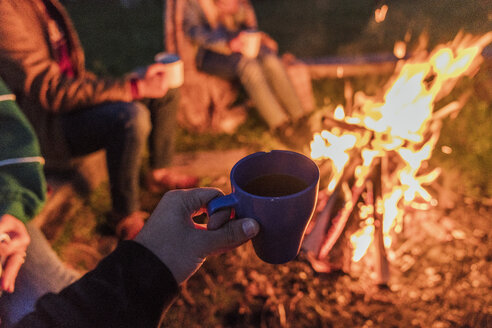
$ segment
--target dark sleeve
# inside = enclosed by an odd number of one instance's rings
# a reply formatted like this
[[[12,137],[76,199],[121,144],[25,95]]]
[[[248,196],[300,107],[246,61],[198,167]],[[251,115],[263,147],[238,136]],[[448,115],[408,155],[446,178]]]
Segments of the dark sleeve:
[[[162,314],[171,305],[178,293],[178,286],[172,274],[162,262],[150,251],[143,246],[133,241],[124,241],[92,271],[86,274],[80,279],[57,294],[48,294],[44,296],[37,302],[35,311],[25,317],[16,327],[128,327],[157,327]]]

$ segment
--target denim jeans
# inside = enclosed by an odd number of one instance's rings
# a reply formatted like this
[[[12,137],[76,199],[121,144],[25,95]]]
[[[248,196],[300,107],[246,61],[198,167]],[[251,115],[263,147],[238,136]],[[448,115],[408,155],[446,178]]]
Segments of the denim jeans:
[[[16,280],[14,293],[10,294],[4,293],[0,298],[0,310],[1,328],[9,327],[18,321],[28,313],[34,310],[35,303],[37,299],[46,293],[56,293],[80,277],[80,274],[73,270],[67,268],[61,261],[53,250],[42,232],[29,222],[26,226],[31,238],[31,242],[28,247],[26,260],[20,270]]]
[[[180,95],[179,89],[170,89],[165,97],[156,99],[148,99],[141,101],[150,111],[152,127],[148,144],[149,144],[150,168],[153,169],[163,168],[170,165],[175,152],[175,145],[177,121],[176,118],[177,112],[179,107]]]
[[[201,71],[227,79],[239,78],[246,91],[254,102],[259,113],[271,129],[278,127],[290,121],[294,122],[303,116],[303,112],[302,105],[291,82],[290,81],[283,65],[277,55],[263,46],[258,57],[253,59],[245,57],[238,53],[234,53],[230,55],[225,55],[206,50],[200,50],[197,59],[197,66]]]
[[[122,217],[140,209],[139,194],[139,175],[144,148],[150,135],[150,158],[152,168],[166,167],[170,162],[174,152],[175,119],[179,101],[179,89],[171,90],[161,99],[145,100],[141,102],[111,102],[62,115],[62,122],[65,134],[72,156],[82,156],[101,149],[105,149],[113,208],[113,213]]]

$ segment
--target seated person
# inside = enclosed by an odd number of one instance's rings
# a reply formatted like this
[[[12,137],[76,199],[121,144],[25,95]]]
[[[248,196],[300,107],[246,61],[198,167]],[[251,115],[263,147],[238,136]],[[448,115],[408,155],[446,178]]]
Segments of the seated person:
[[[43,173],[43,159],[40,155],[40,150],[33,129],[14,101],[14,96],[0,78],[0,262],[4,266],[0,268],[0,317],[1,327],[9,327],[29,312],[33,311],[35,302],[39,297],[48,292],[57,292],[79,278],[79,274],[63,265],[40,230],[30,221],[40,211],[46,199],[46,183]]]
[[[254,10],[248,0],[186,0],[183,23],[184,32],[196,46],[196,58],[197,68],[207,73],[229,79],[239,78],[247,93],[254,101],[259,113],[271,130],[275,132],[281,137],[288,137],[293,124],[305,125],[304,112],[300,101],[277,54],[277,46],[275,41],[262,32],[258,32],[261,38],[261,46],[258,54],[250,54],[246,48],[246,40],[248,36],[248,30],[257,30],[257,24]]]
[[[80,279],[57,294],[47,294],[38,300],[35,311],[24,317],[15,327],[157,327],[163,311],[168,309],[178,294],[178,287],[199,269],[207,256],[235,248],[256,235],[259,231],[259,224],[254,219],[240,219],[230,220],[230,211],[219,211],[211,216],[207,229],[195,227],[191,217],[198,213],[211,200],[221,194],[218,190],[209,188],[177,190],[166,193],[144,227],[134,240],[121,242],[113,253],[101,261],[99,265]]]
[[[170,167],[174,146],[175,119],[179,98],[179,89],[168,90],[163,65],[158,63],[149,66],[144,76],[137,78],[107,79],[97,77],[85,69],[83,50],[68,14],[58,0],[21,0],[0,2],[0,75],[17,97],[19,105],[33,125],[40,141],[42,153],[48,164],[67,162],[71,158],[88,154],[105,148],[112,201],[111,224],[120,238],[133,238],[142,227],[147,213],[140,211],[139,196],[139,175],[143,151],[150,133],[150,171],[146,180],[151,189],[160,192],[170,188],[187,188],[197,185],[197,178],[176,173]]]
[[[134,241],[125,241],[94,270],[56,295],[63,288],[79,276],[63,266],[38,228],[28,223],[27,227],[23,224],[38,213],[45,201],[46,185],[42,169],[42,159],[33,129],[14,102],[14,97],[0,79],[0,255],[1,260],[0,287],[0,318],[2,327],[10,327],[24,317],[16,327],[156,327],[164,309],[170,306],[178,291],[178,285],[184,282],[201,266],[206,256],[236,247],[258,234],[259,226],[253,219],[230,220],[229,211],[221,211],[211,216],[207,228],[194,226],[192,219],[212,199],[220,195],[220,191],[212,188],[170,192],[164,196],[144,228]],[[34,303],[40,296],[35,312],[23,317],[34,310]]]

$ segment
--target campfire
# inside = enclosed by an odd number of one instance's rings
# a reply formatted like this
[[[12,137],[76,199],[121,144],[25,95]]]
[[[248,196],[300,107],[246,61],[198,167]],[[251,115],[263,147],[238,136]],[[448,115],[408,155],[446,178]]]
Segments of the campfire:
[[[431,209],[438,204],[428,188],[440,174],[440,169],[430,167],[429,161],[436,146],[444,119],[448,117],[455,117],[471,95],[466,93],[443,105],[449,95],[462,77],[471,77],[476,74],[482,61],[481,51],[492,41],[492,31],[482,36],[478,37],[459,33],[451,43],[439,45],[431,52],[426,51],[426,40],[422,37],[417,48],[412,55],[399,61],[390,79],[378,95],[367,95],[361,91],[345,90],[346,106],[339,105],[333,110],[323,114],[322,131],[314,134],[311,144],[311,157],[318,162],[327,187],[322,190],[317,213],[312,221],[303,244],[303,249],[314,269],[320,272],[329,272],[335,270],[349,271],[352,264],[365,259],[371,263],[376,284],[387,284],[389,279],[389,264],[394,252],[392,248],[396,237],[403,231],[405,224],[411,224],[411,212]],[[447,147],[441,150],[448,153],[453,150]],[[400,50],[398,57],[403,57]],[[402,49],[400,45],[394,49]]]

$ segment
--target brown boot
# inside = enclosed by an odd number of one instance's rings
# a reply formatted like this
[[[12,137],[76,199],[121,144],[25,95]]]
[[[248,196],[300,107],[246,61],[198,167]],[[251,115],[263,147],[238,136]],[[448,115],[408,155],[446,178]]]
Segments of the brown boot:
[[[178,189],[187,189],[197,187],[199,183],[199,177],[185,173],[177,169],[171,168],[163,168],[151,171],[147,176],[147,189],[152,192],[161,193],[169,190]]]

